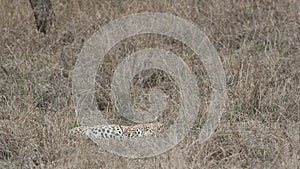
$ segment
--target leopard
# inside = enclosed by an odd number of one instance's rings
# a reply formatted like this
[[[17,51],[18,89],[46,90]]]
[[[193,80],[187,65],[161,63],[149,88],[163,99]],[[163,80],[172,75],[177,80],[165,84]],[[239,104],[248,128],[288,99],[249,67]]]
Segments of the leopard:
[[[114,124],[104,125],[88,126],[84,126],[76,127],[71,130],[71,135],[72,135],[97,138],[108,139],[124,139],[122,138],[132,139],[148,137],[158,137],[159,133],[163,132],[162,131],[163,125],[161,122],[153,122],[151,123],[147,123],[131,125],[122,125]]]

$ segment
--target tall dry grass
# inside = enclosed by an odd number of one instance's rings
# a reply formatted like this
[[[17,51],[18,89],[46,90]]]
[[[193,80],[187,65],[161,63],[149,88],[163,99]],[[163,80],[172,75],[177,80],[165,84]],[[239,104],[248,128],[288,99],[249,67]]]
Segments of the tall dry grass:
[[[0,87],[0,168],[300,168],[300,114],[300,70],[300,11],[300,4],[298,0],[261,0],[255,1],[247,0],[177,1],[158,0],[134,1],[67,1],[61,0],[53,1],[53,7],[56,14],[56,19],[48,34],[44,35],[36,31],[32,12],[28,0],[10,1],[0,0],[0,13]],[[191,143],[196,139],[194,134],[201,128],[200,119],[188,137],[175,148],[159,156],[145,159],[129,159],[98,150],[97,146],[90,141],[81,139],[71,140],[68,134],[70,129],[77,125],[71,91],[72,72],[77,56],[84,42],[102,25],[118,17],[144,11],[167,12],[192,21],[207,35],[219,53],[226,73],[228,97],[220,126],[212,138],[201,145]],[[171,38],[154,35],[140,35],[123,41],[107,54],[104,65],[98,70],[97,85],[97,100],[99,108],[110,122],[129,123],[116,114],[110,98],[110,78],[115,67],[129,54],[145,47],[162,47],[182,56],[200,78],[198,84],[202,92],[204,100],[199,114],[203,113],[207,104],[205,99],[210,94],[209,83],[205,77],[205,69],[199,60],[194,60],[194,53],[185,45]],[[161,72],[151,70],[142,73],[133,83],[133,100],[137,106],[145,104],[141,96],[151,87],[157,86],[165,91],[173,99],[175,104],[170,104],[162,119],[168,126],[176,116],[178,91],[171,77]]]

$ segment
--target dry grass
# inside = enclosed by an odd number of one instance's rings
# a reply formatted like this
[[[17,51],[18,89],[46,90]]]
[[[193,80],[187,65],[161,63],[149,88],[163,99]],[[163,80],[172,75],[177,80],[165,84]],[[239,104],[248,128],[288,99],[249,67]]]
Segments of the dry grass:
[[[56,20],[48,35],[39,34],[35,29],[34,19],[28,0],[12,1],[0,0],[0,7],[0,78],[0,168],[300,168],[300,162],[300,73],[299,69],[300,65],[300,4],[298,0],[257,0],[215,0],[209,1],[185,0],[171,1],[164,0],[130,1],[83,1],[77,0],[67,1],[61,0],[53,1],[53,7],[56,14]],[[226,73],[228,94],[225,111],[220,125],[213,137],[202,145],[189,145],[195,140],[193,132],[175,148],[157,157],[142,159],[131,159],[120,157],[100,150],[90,141],[80,139],[74,142],[68,136],[69,130],[77,125],[71,95],[71,75],[77,56],[84,42],[102,25],[117,17],[143,11],[167,12],[193,21],[210,39],[220,55]],[[158,36],[142,35],[124,40],[107,55],[105,65],[98,71],[97,98],[100,110],[107,112],[114,112],[109,95],[110,78],[115,67],[127,55],[142,48],[157,46],[182,55],[184,59],[198,75],[203,75],[198,84],[205,97],[210,90],[204,76],[205,72],[200,61],[193,61],[190,49],[174,39]],[[172,85],[172,78],[165,74],[154,70],[143,73],[144,79],[136,79],[133,94],[137,97],[142,93],[140,89],[157,86],[165,91],[176,103],[178,95],[176,86]],[[112,122],[126,122],[117,115],[106,113],[105,117]],[[166,122],[174,120],[175,114],[165,114],[162,119]],[[176,104],[170,104],[167,109],[171,112],[177,109]],[[142,104],[141,98],[134,98],[136,105]],[[193,131],[202,126],[196,124]]]

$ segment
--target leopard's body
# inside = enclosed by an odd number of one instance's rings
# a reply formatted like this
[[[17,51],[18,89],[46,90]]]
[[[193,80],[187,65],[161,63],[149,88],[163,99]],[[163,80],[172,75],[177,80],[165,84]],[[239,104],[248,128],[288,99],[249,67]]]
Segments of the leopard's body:
[[[72,134],[80,135],[85,136],[97,138],[110,139],[134,138],[140,138],[149,136],[153,136],[156,137],[160,132],[162,128],[162,123],[156,122],[154,123],[150,123],[133,125],[129,126],[121,125],[101,125],[89,127],[77,127],[72,130]]]

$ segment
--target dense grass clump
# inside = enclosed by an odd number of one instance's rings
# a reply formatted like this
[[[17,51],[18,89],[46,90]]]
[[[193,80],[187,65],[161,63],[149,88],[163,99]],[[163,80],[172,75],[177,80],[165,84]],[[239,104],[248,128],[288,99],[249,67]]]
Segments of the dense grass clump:
[[[32,10],[28,1],[10,1],[0,0],[0,168],[235,168],[300,168],[300,162],[300,59],[300,4],[298,0],[257,0],[220,0],[204,1],[185,0],[171,1],[167,0],[125,1],[92,0],[86,1],[76,0],[70,1],[58,0],[51,2],[55,13],[55,20],[45,35],[37,31]],[[202,122],[200,117],[190,133],[177,147],[159,156],[142,159],[128,159],[98,149],[92,141],[79,138],[74,140],[69,137],[69,130],[78,126],[72,99],[72,72],[78,55],[85,41],[104,24],[118,17],[145,11],[169,13],[194,22],[208,37],[220,55],[226,75],[227,95],[226,106],[219,126],[213,137],[201,145],[193,144],[197,138],[195,134],[201,129]],[[208,103],[211,90],[206,71],[201,61],[196,59],[195,54],[188,46],[174,39],[158,35],[145,34],[128,38],[116,45],[105,57],[104,64],[99,67],[96,82],[96,98],[99,108],[110,123],[121,123],[125,125],[133,124],[116,113],[111,97],[110,81],[115,69],[124,58],[134,52],[147,47],[157,47],[169,50],[182,57],[198,77],[198,86],[201,90],[202,101],[199,115],[203,114]],[[151,88],[159,88],[171,99],[160,120],[167,126],[171,125],[177,116],[180,92],[172,77],[162,71],[152,69],[139,73],[132,82],[131,93],[133,105],[147,110],[147,97]]]

